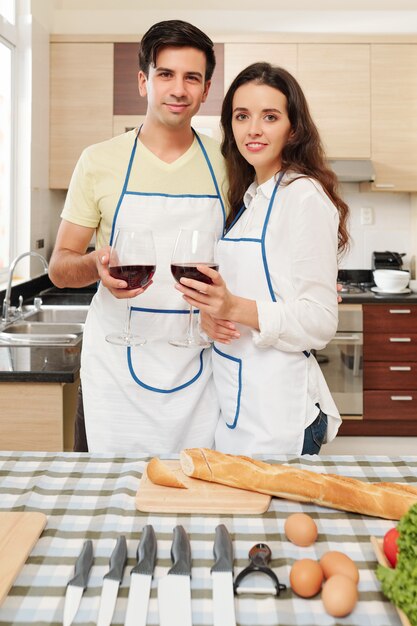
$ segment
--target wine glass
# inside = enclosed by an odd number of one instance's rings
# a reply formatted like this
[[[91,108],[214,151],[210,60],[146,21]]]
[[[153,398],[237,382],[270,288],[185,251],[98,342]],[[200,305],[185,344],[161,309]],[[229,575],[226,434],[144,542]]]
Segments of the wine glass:
[[[171,272],[175,280],[179,282],[182,277],[198,280],[207,284],[211,284],[212,280],[197,269],[197,265],[204,265],[216,270],[218,270],[218,265],[215,261],[215,251],[217,239],[216,234],[210,231],[190,230],[181,230],[178,235],[172,255],[171,266]],[[187,348],[204,347],[209,347],[211,342],[203,339],[195,328],[193,307],[190,305],[187,335],[185,337],[172,339],[168,342],[172,345]]]
[[[127,282],[126,290],[136,289],[147,285],[154,275],[156,268],[156,256],[152,232],[149,228],[142,226],[134,226],[130,227],[122,227],[117,230],[110,254],[109,265],[109,273],[114,278],[123,280]],[[143,345],[147,340],[131,333],[131,310],[129,297],[126,301],[126,314],[124,331],[107,335],[105,340],[115,345],[130,346]]]

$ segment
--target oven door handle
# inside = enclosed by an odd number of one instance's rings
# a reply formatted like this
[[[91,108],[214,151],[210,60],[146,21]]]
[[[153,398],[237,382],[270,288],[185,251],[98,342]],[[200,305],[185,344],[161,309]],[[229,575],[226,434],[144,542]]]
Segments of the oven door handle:
[[[338,344],[341,343],[351,343],[360,344],[360,346],[363,342],[363,337],[362,333],[360,334],[343,334],[336,333],[335,337],[332,339],[330,343]]]

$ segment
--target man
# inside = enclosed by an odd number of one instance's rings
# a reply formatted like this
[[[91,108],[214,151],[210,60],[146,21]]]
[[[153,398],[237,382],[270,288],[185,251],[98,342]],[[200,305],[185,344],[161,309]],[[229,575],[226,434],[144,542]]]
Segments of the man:
[[[81,375],[88,446],[90,451],[109,452],[141,451],[155,453],[177,452],[184,447],[212,445],[219,411],[211,374],[210,351],[171,347],[169,339],[180,334],[187,321],[188,307],[174,287],[170,269],[170,258],[180,228],[210,230],[221,236],[225,219],[222,195],[224,168],[217,143],[206,137],[198,137],[191,128],[191,120],[207,97],[215,64],[213,44],[207,36],[191,24],[175,20],[156,23],[143,37],[140,46],[138,83],[140,96],[147,97],[148,105],[143,127],[85,149],[77,165],[70,184],[54,251],[50,263],[50,279],[59,287],[85,286],[100,279],[100,285],[90,308],[85,327],[81,360]],[[117,228],[140,223],[153,229],[158,266],[150,289],[128,290],[126,282],[111,277],[108,268],[110,246]],[[124,298],[132,298],[132,327],[147,339],[147,345],[135,348],[119,347],[106,342],[105,336],[122,328],[125,309]],[[86,248],[96,232],[96,251],[86,254]]]

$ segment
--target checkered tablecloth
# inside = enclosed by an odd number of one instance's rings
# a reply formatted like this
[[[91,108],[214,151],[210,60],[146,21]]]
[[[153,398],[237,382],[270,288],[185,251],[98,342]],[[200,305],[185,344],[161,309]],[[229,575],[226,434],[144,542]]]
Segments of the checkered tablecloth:
[[[239,515],[157,514],[140,513],[135,508],[135,497],[146,458],[130,455],[122,457],[68,453],[22,453],[0,452],[0,511],[43,511],[48,517],[46,527],[0,609],[0,625],[61,625],[66,585],[73,574],[75,561],[86,539],[92,539],[94,548],[94,564],[74,624],[94,625],[97,619],[102,579],[108,568],[109,557],[120,534],[127,536],[128,562],[120,589],[112,624],[123,626],[126,611],[130,569],[134,566],[137,547],[144,525],[153,524],[157,537],[158,553],[147,622],[149,626],[158,625],[157,581],[171,567],[170,550],[174,525],[182,524],[190,536],[192,553],[192,609],[194,626],[212,625],[212,592],[210,570],[213,563],[213,544],[216,525],[224,523],[232,535],[234,546],[234,576],[248,564],[248,551],[257,542],[267,543],[272,551],[271,565],[281,581],[289,587],[289,572],[294,561],[303,558],[319,559],[327,550],[342,550],[355,561],[360,571],[359,602],[350,616],[336,620],[325,613],[320,596],[310,599],[299,598],[288,589],[280,597],[247,595],[234,599],[238,626],[302,625],[306,626],[342,624],[347,626],[400,625],[396,610],[382,595],[375,575],[376,561],[369,539],[370,535],[381,537],[394,524],[389,521],[273,498],[267,514],[252,516]],[[297,467],[319,472],[337,473],[371,482],[385,481],[417,483],[417,457],[347,456],[289,458],[280,456],[269,460],[276,462],[287,462]],[[287,541],[283,529],[288,514],[305,511],[317,521],[319,535],[315,545],[301,549]]]

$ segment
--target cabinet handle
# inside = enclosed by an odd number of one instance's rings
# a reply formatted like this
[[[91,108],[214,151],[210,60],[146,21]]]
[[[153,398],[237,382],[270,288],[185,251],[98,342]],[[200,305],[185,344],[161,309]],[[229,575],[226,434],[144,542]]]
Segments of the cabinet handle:
[[[389,312],[391,314],[411,314],[411,310],[409,309],[390,309]]]
[[[394,401],[411,401],[413,400],[413,396],[391,396],[391,400]]]
[[[390,371],[411,371],[411,366],[391,366],[389,367]]]
[[[403,343],[407,342],[407,343],[411,342],[411,338],[401,337],[390,337],[389,340],[390,342],[397,343]]]

